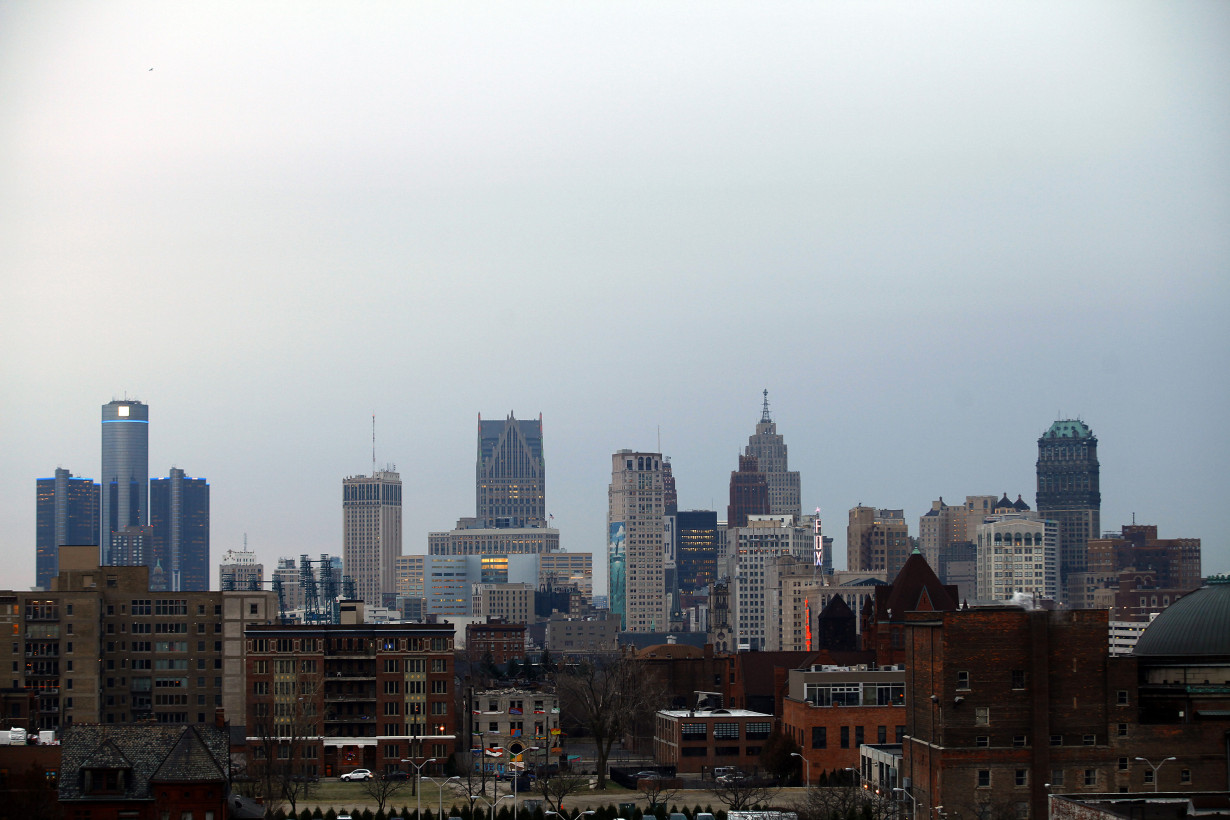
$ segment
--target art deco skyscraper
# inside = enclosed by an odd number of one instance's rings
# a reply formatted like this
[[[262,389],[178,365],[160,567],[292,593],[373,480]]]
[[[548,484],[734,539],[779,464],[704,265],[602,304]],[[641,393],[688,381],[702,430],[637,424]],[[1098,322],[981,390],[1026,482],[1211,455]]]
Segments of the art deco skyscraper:
[[[92,545],[98,540],[100,531],[100,493],[98,484],[87,478],[73,478],[71,472],[57,467],[53,478],[42,478],[36,480],[36,584],[42,590],[50,590],[50,582],[58,573],[58,547],[68,545]]]
[[[756,433],[750,437],[744,454],[755,457],[759,471],[765,475],[769,489],[769,513],[775,515],[791,515],[798,519],[801,515],[800,475],[798,471],[789,471],[787,451],[783,436],[777,433],[776,424],[771,419],[766,388],[760,422],[756,426]]]
[[[755,456],[741,455],[739,459],[739,469],[731,473],[729,489],[729,503],[727,511],[727,528],[746,527],[749,515],[761,515],[770,514],[769,489],[767,478],[758,468]]]
[[[1060,527],[1058,537],[1060,584],[1065,588],[1070,575],[1087,571],[1087,541],[1100,537],[1100,488],[1096,438],[1083,420],[1056,420],[1038,441],[1036,509],[1042,518],[1056,521]]]
[[[545,497],[545,462],[543,454],[542,420],[517,421],[512,413],[503,421],[483,421],[480,414],[478,422],[478,449],[476,471],[476,519],[479,527],[494,528],[540,527],[546,525]]]
[[[622,450],[612,455],[612,475],[608,495],[608,515],[609,605],[611,612],[620,615],[626,631],[639,632],[666,631],[669,627],[668,599],[665,591],[664,524],[664,491],[661,454]]]
[[[343,481],[343,574],[353,579],[357,596],[369,606],[382,606],[384,593],[394,595],[396,588],[395,561],[402,551],[402,483],[397,471],[375,471],[372,476],[351,476]]]
[[[209,589],[210,519],[210,491],[208,482],[203,478],[188,478],[182,469],[172,468],[167,478],[152,479],[150,483],[150,522],[153,533],[154,557],[159,560],[167,576],[168,591],[204,591]]]
[[[99,544],[102,556],[101,565],[113,564],[111,552],[112,534],[128,526],[144,525],[147,521],[149,480],[148,459],[148,406],[138,400],[112,400],[102,407],[101,510]]]

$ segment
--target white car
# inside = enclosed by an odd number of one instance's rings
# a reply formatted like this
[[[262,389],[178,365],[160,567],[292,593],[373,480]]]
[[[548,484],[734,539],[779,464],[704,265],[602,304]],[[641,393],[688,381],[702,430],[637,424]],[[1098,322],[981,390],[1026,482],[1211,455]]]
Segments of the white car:
[[[339,779],[343,781],[365,781],[370,780],[375,776],[370,770],[364,769],[357,769],[347,773],[340,775]]]

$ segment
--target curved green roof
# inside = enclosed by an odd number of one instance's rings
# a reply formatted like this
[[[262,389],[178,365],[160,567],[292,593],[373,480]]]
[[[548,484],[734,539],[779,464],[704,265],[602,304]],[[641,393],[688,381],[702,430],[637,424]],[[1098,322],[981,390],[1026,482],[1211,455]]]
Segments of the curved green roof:
[[[1067,419],[1065,420],[1056,420],[1044,434],[1042,438],[1092,438],[1093,434],[1089,426],[1080,419]]]
[[[1182,657],[1199,658],[1230,657],[1230,577],[1209,578],[1209,585],[1184,596],[1161,612],[1153,622],[1145,629],[1137,643],[1133,654],[1138,657]]]

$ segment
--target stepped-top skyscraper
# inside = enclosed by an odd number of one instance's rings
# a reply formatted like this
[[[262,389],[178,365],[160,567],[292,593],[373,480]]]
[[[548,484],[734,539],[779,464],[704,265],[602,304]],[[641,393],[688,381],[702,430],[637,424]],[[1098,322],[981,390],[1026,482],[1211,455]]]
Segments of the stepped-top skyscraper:
[[[478,417],[478,447],[476,471],[476,519],[479,527],[499,528],[543,527],[546,523],[545,500],[545,462],[543,454],[542,420],[518,421],[511,412],[504,421],[485,421]]]
[[[150,523],[153,535],[153,556],[167,574],[167,590],[172,591],[204,591],[209,589],[210,556],[210,488],[206,479],[188,477],[182,469],[172,468],[167,478],[152,479],[150,483]]]
[[[1087,424],[1078,419],[1056,420],[1038,440],[1036,509],[1043,518],[1056,521],[1058,525],[1060,583],[1065,586],[1070,575],[1085,572],[1087,567],[1087,542],[1100,536],[1100,488],[1096,438]]]
[[[769,488],[769,513],[775,515],[791,515],[798,519],[801,515],[800,475],[798,471],[789,471],[787,451],[783,436],[777,433],[776,425],[771,418],[766,388],[763,393],[764,399],[761,418],[745,450],[745,455],[756,457],[758,471],[765,475]]]
[[[356,596],[370,606],[383,606],[386,592],[391,598],[396,592],[395,562],[402,551],[402,484],[399,474],[391,469],[374,471],[372,476],[349,476],[343,482],[343,573],[354,581]]]
[[[113,401],[102,406],[101,511],[99,542],[102,556],[101,565],[113,564],[111,553],[112,534],[128,526],[145,525],[148,519],[149,470],[148,465],[148,406],[139,401],[126,399]]]
[[[58,547],[68,545],[92,545],[98,540],[100,531],[100,493],[98,484],[87,478],[74,478],[69,470],[57,467],[53,478],[36,479],[36,583],[41,590],[48,590],[52,579],[58,575]]]

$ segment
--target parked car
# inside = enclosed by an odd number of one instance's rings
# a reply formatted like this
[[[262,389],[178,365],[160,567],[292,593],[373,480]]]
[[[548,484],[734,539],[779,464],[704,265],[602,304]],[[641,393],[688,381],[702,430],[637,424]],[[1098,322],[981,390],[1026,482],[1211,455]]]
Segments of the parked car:
[[[364,769],[357,769],[348,773],[342,774],[339,779],[343,781],[364,781],[371,780],[374,776],[370,770]]]
[[[405,771],[397,770],[395,771],[388,772],[382,777],[387,781],[408,781],[411,777],[411,774]]]
[[[634,779],[638,780],[645,779],[664,779],[664,775],[656,771],[645,770],[638,772],[634,775]]]

